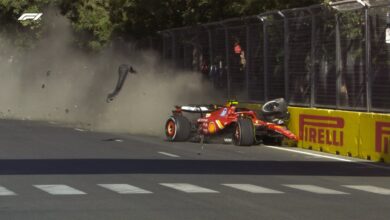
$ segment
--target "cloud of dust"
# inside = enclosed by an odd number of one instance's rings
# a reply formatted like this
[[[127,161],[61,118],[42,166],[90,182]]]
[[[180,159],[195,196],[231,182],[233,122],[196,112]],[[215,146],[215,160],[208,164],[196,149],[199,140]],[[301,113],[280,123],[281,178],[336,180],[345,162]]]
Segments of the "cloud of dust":
[[[51,21],[47,24],[47,34],[32,51],[21,53],[7,44],[7,39],[0,38],[1,51],[0,56],[0,117],[10,119],[36,120],[54,122],[93,130],[113,132],[128,132],[136,134],[162,135],[164,131],[164,124],[174,105],[194,103],[210,103],[216,100],[216,96],[212,97],[211,94],[215,94],[210,84],[202,80],[201,74],[178,71],[160,62],[157,55],[150,51],[137,51],[130,45],[120,44],[120,49],[116,48],[114,43],[102,52],[94,55],[84,53],[72,46],[73,42],[72,32],[67,19],[53,11],[46,11],[44,19]],[[109,104],[105,102],[107,94],[113,90],[118,77],[117,69],[120,63],[126,63],[131,65],[137,70],[138,74],[129,74],[122,90],[115,100]]]

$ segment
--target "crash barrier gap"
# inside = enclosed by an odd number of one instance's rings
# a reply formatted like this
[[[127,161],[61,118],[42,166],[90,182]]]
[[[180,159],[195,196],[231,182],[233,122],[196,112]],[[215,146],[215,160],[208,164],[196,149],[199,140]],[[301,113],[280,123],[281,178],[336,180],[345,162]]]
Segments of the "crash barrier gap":
[[[289,129],[299,137],[298,147],[313,150],[346,156],[360,158],[375,161],[390,163],[390,114],[354,112],[335,110],[317,109],[294,107],[289,107],[291,118],[289,122]]]

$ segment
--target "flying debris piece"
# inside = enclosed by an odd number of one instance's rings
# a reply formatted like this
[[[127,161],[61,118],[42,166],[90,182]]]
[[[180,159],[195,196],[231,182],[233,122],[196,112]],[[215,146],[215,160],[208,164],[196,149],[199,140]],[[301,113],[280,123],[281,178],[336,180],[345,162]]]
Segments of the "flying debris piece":
[[[109,103],[114,100],[117,95],[118,95],[122,88],[129,72],[133,74],[134,74],[138,73],[132,67],[125,64],[123,64],[119,66],[118,71],[119,77],[115,88],[113,92],[107,95],[106,102]]]

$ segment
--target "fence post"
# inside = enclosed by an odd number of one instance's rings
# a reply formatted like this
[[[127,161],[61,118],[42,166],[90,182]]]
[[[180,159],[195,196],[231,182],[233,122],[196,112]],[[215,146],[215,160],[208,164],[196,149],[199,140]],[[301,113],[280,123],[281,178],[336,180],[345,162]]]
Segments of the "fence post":
[[[166,52],[167,48],[166,41],[165,37],[166,39],[166,34],[165,32],[161,32],[162,40],[163,41],[162,44],[162,57],[165,62],[167,58],[167,50]]]
[[[339,15],[338,12],[335,16],[336,24],[335,29],[335,33],[336,53],[336,62],[335,60],[336,68],[336,109],[340,109],[340,101],[341,81],[342,68],[341,63],[341,41],[340,28],[339,19]]]
[[[366,71],[366,92],[367,108],[367,112],[370,112],[372,108],[372,99],[371,101],[372,95],[372,77],[371,70],[372,72],[371,65],[371,39],[370,22],[369,7],[365,7],[365,48],[366,52],[365,56],[366,60],[365,59]]]
[[[230,63],[229,46],[229,42],[228,29],[226,25],[222,22],[221,23],[222,27],[224,28],[225,34],[225,52],[226,62],[227,84],[227,91],[228,99],[231,99],[231,84],[230,67]]]
[[[268,99],[268,43],[267,24],[267,19],[268,18],[259,16],[259,18],[263,24],[263,59],[264,77],[264,100],[267,101]]]
[[[209,52],[209,58],[210,64],[209,63],[210,68],[212,66],[214,62],[213,47],[212,40],[212,36],[211,31],[208,26],[205,26],[206,30],[207,30],[208,36]]]
[[[171,31],[169,31],[170,35],[171,35],[172,45],[172,60],[176,67],[177,62],[176,49],[176,41],[175,37],[176,38],[174,33]]]
[[[248,61],[252,60],[251,59],[251,53],[249,52],[250,48],[250,27],[247,23],[246,25],[246,49],[245,56],[246,62],[245,66],[246,78],[246,90],[247,98],[248,100],[250,96],[249,93],[249,83],[250,67],[251,69],[250,65],[253,63]]]
[[[312,17],[311,34],[311,75],[310,82],[311,86],[310,103],[310,107],[313,108],[315,104],[315,100],[316,82],[315,62],[315,33],[316,21],[315,16],[312,11],[311,9],[310,12],[310,13]]]
[[[279,15],[283,18],[284,22],[284,77],[285,83],[284,81],[285,87],[285,99],[288,104],[289,102],[289,58],[290,54],[289,47],[289,34],[288,21],[286,15],[285,15],[280,11],[279,10]]]

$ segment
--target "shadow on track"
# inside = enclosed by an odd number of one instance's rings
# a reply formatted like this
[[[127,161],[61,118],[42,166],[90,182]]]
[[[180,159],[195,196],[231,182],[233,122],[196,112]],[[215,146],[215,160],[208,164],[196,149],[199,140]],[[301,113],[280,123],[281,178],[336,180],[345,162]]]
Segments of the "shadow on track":
[[[8,160],[0,160],[0,175],[45,175],[68,174],[200,174],[223,175],[291,175],[314,176],[364,176],[373,177],[390,176],[390,170],[376,168],[357,163],[345,162],[303,161],[248,161],[226,160],[170,160],[148,159],[10,159]]]

